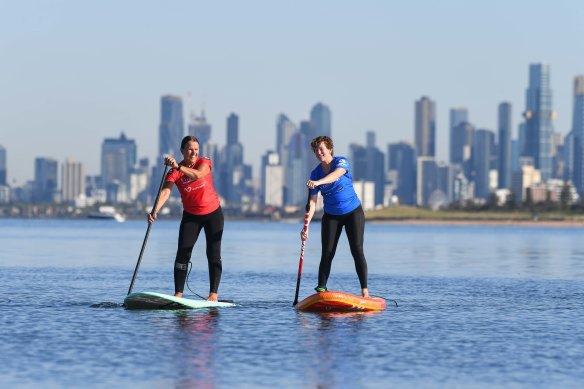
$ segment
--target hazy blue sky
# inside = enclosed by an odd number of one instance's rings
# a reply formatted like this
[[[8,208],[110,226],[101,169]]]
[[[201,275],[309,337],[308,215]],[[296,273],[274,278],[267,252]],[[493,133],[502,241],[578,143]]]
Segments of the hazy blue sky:
[[[476,127],[496,130],[497,105],[504,100],[513,103],[513,125],[520,123],[530,63],[550,63],[555,110],[559,113],[554,128],[565,135],[571,127],[573,78],[584,73],[584,1],[445,0],[409,1],[267,1],[8,1],[0,0],[0,144],[7,149],[9,181],[32,179],[35,156],[53,157],[62,163],[66,157],[86,163],[86,174],[99,174],[101,142],[106,137],[119,137],[121,130],[137,141],[139,156],[153,159],[157,152],[161,94],[182,95],[188,112],[187,92],[192,93],[192,108],[199,112],[203,104],[213,129],[212,141],[224,145],[226,118],[231,111],[240,115],[240,139],[245,148],[245,161],[257,167],[264,150],[274,148],[276,115],[283,112],[296,122],[308,118],[310,108],[319,100],[331,107],[336,154],[346,154],[349,142],[365,143],[365,130],[377,132],[377,145],[386,153],[387,143],[402,140],[413,141],[414,101],[426,94],[436,102],[438,157],[447,161],[449,108],[467,106],[471,120]]]

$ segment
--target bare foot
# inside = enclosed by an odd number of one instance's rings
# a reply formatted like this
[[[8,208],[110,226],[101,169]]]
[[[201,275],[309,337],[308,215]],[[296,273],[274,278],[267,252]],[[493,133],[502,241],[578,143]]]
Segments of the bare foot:
[[[369,293],[367,288],[363,288],[365,289],[362,289],[362,296],[367,298],[369,297]]]
[[[176,297],[182,298],[183,297],[183,293],[182,292],[178,292],[173,295]]]
[[[207,299],[207,301],[218,301],[218,294],[216,293],[210,293]]]

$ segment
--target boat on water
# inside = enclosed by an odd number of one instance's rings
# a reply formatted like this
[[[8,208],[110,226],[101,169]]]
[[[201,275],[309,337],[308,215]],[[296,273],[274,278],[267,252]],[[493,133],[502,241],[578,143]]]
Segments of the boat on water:
[[[98,211],[92,212],[88,214],[88,218],[93,219],[110,220],[114,220],[118,222],[124,222],[125,218],[123,215],[116,211],[114,207],[110,206],[100,206]]]

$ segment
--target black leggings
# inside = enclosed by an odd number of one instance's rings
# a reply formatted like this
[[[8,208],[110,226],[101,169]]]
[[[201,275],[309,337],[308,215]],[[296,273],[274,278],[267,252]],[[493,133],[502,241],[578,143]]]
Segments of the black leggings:
[[[222,273],[221,248],[221,243],[224,225],[224,217],[220,206],[218,209],[206,215],[193,215],[183,211],[178,240],[178,248],[175,261],[174,271],[175,293],[182,293],[186,279],[188,266],[194,245],[197,240],[201,230],[204,228],[206,240],[206,254],[208,262],[210,289],[210,293],[217,293]]]
[[[321,227],[322,253],[319,269],[318,282],[318,287],[325,287],[330,274],[331,266],[336,250],[340,235],[344,226],[360,283],[362,289],[367,288],[367,265],[363,250],[365,217],[362,207],[360,206],[353,211],[347,214],[341,215],[333,215],[325,213],[322,218]]]

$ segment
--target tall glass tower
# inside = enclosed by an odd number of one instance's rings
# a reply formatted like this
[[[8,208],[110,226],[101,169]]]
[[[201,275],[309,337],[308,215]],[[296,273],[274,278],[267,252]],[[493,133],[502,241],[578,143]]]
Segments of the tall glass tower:
[[[0,145],[0,185],[6,185],[7,183],[7,176],[6,155],[6,149]]]
[[[312,109],[310,113],[310,118],[311,128],[312,134],[308,138],[309,143],[315,136],[327,136],[331,137],[331,112],[329,107],[319,102]]]
[[[37,157],[39,158],[35,158],[34,185],[35,190],[33,194],[33,201],[43,203],[52,203],[57,189],[57,176],[58,162],[51,158]]]
[[[393,193],[399,197],[400,203],[410,205],[414,205],[416,202],[416,156],[414,147],[406,142],[388,144],[388,169],[393,170],[397,172],[397,187]]]
[[[537,64],[530,64],[529,71],[529,85],[526,92],[526,109],[524,113],[525,123],[525,147],[523,152],[523,156],[532,157],[535,167],[540,170],[542,181],[546,181],[552,177],[552,140],[553,126],[552,121],[555,117],[552,107],[552,91],[550,85],[550,69],[549,65]]]
[[[493,142],[494,135],[490,130],[478,129],[475,133],[473,145],[473,160],[475,175],[475,197],[484,199],[488,198],[490,193],[489,186],[489,172],[490,168],[491,146]]]
[[[159,157],[161,158],[167,155],[171,155],[176,158],[180,158],[180,143],[184,134],[183,111],[182,99],[180,97],[169,95],[161,97],[161,119],[159,129]]]
[[[504,102],[498,105],[498,133],[499,139],[498,162],[498,188],[511,188],[512,175],[511,162],[511,130],[512,122],[511,117],[512,107],[510,103]]]
[[[196,137],[199,141],[200,149],[200,157],[210,157],[209,143],[211,136],[212,128],[210,124],[206,121],[205,112],[201,111],[201,116],[192,115],[191,122],[188,127],[188,131],[189,135]]]
[[[130,174],[136,165],[137,159],[137,147],[135,141],[126,137],[122,132],[119,138],[105,138],[102,144],[101,161],[101,173],[104,187],[108,193],[108,200],[113,202],[122,201],[129,192],[131,184]]]
[[[424,95],[420,100],[415,102],[415,144],[418,157],[425,156],[435,157],[435,133],[436,129],[435,112],[435,103]]]
[[[452,108],[450,111],[450,163],[462,163],[461,150],[461,142],[460,137],[456,130],[458,126],[464,123],[468,123],[468,109],[461,107],[457,108]],[[471,142],[472,145],[472,139]]]
[[[574,157],[574,184],[579,194],[584,194],[584,76],[577,76],[574,81],[574,102],[572,128],[572,132],[574,140],[574,147],[573,151]]]

